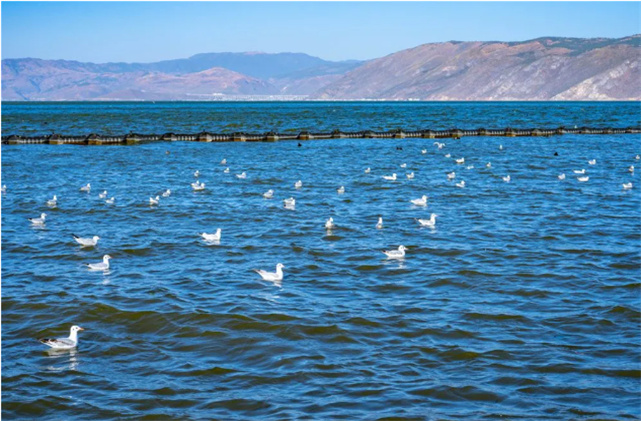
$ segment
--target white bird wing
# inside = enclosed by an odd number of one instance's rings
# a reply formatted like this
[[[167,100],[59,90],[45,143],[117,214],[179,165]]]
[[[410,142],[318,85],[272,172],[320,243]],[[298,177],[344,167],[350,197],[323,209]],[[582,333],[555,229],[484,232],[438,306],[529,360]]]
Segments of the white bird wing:
[[[103,262],[99,262],[101,263],[87,264],[87,265],[90,270],[104,270],[108,269],[108,265]]]
[[[44,338],[39,340],[40,342],[51,347],[55,349],[62,349],[73,348],[78,344],[76,342],[68,338],[52,339]]]

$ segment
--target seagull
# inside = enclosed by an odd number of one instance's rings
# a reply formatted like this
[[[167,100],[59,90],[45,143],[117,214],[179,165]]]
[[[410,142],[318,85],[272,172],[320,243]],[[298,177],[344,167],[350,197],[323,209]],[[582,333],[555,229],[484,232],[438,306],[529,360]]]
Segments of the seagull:
[[[465,168],[468,170],[474,169],[474,165],[470,165]]]
[[[588,163],[590,165],[595,165],[596,163],[596,159],[591,159],[593,160],[589,160]]]
[[[633,173],[635,169],[634,165],[631,165],[628,170],[629,172]]]
[[[562,175],[561,173],[558,177],[559,180],[565,180],[566,177],[564,173]]]
[[[223,159],[220,163],[221,165],[225,165],[227,164],[227,160],[225,159]]]
[[[638,160],[640,160],[641,159],[641,155],[636,155],[635,159]]]
[[[415,176],[414,172],[410,172],[412,173],[406,174],[406,175],[408,179],[414,179]]]
[[[228,167],[222,172],[226,173],[230,173],[230,168]]]
[[[465,188],[465,182],[463,179],[460,183],[456,183],[456,186],[461,188]]]
[[[172,190],[168,189],[163,193],[162,192],[162,197],[165,198],[169,197],[171,195],[171,191]]]
[[[331,217],[326,221],[325,226],[325,228],[329,230],[335,228],[335,223],[334,225],[333,218]]]
[[[367,167],[369,168],[367,168],[363,171],[367,174],[369,174],[371,172],[371,168]]]
[[[7,187],[5,186],[7,185],[3,185],[0,190],[1,190],[1,193],[6,194]]]
[[[74,234],[72,234],[73,237],[75,241],[79,244],[84,247],[92,247],[96,246],[98,241],[101,238],[98,236],[89,237],[83,238],[78,236]]]
[[[205,183],[201,183],[198,181],[194,183],[191,183],[191,186],[194,191],[200,191],[205,189]]]
[[[434,141],[434,145],[436,145],[438,149],[442,149],[445,145],[445,143],[435,142]]]
[[[112,197],[109,199],[105,200],[105,203],[108,204],[113,204],[115,203],[115,199],[116,198]]]
[[[623,190],[627,190],[632,189],[633,185],[632,186],[632,182],[628,182],[630,183],[626,183],[622,184]]]
[[[377,229],[382,229],[383,227],[383,218],[381,217],[379,217],[378,222],[376,226]]]
[[[246,179],[247,177],[246,173],[244,172],[240,173],[242,174],[236,174],[236,177],[239,179]]]
[[[459,158],[461,159],[455,159],[455,162],[458,164],[462,164],[466,161],[465,160],[464,158]]]
[[[47,206],[51,208],[55,208],[57,205],[57,197],[55,194],[52,199],[48,200],[46,203]]]
[[[422,154],[426,154],[427,152],[427,150],[426,149],[422,149],[421,152]]]
[[[260,275],[263,280],[275,283],[276,285],[280,286],[283,279],[283,272],[282,270],[285,266],[281,263],[276,264],[276,272],[268,272],[264,270],[253,269],[254,271]]]
[[[394,173],[390,176],[383,176],[384,179],[390,181],[396,181],[397,177],[396,173]]]
[[[589,180],[589,176],[584,176],[586,177],[577,177],[577,180],[580,182],[587,182]]]
[[[221,240],[221,230],[219,227],[216,232],[212,234],[205,233],[201,233],[201,235],[205,241],[212,242],[217,242]]]
[[[435,228],[436,219],[439,215],[432,213],[430,217],[430,219],[417,219],[420,225],[426,227]]]
[[[80,191],[86,192],[90,192],[91,188],[91,186],[89,182],[88,184],[80,188]]]
[[[61,350],[66,349],[71,349],[76,347],[78,343],[78,331],[82,331],[86,329],[73,325],[70,330],[70,334],[68,338],[64,338],[54,339],[45,338],[39,339],[40,342],[52,348]]]
[[[290,199],[285,199],[283,200],[284,204],[284,207],[288,209],[295,209],[296,200],[292,197],[288,198]]]
[[[104,255],[103,257],[103,261],[99,263],[90,264],[86,264],[89,270],[94,271],[105,271],[109,269],[110,265],[109,266],[109,261],[112,257],[108,255]]]
[[[506,175],[508,176],[502,177],[503,181],[508,182],[512,181],[511,180],[511,179],[510,175]]]
[[[295,182],[294,186],[296,189],[300,189],[302,186],[302,182],[301,180],[297,180],[299,181]]]
[[[503,147],[501,143],[499,146],[499,150],[503,150]]]
[[[417,199],[413,199],[412,198],[411,203],[417,206],[426,206],[428,197],[427,195],[423,195],[421,198]]]
[[[401,245],[400,245],[398,249],[398,250],[383,251],[383,253],[387,255],[389,260],[390,259],[403,259],[405,255],[405,250],[406,250],[405,246]]]
[[[103,192],[99,194],[99,198],[102,199],[106,198],[107,196],[107,192],[105,189]]]
[[[269,199],[273,198],[274,191],[271,189],[268,190],[268,191],[263,194],[263,197],[267,199]]]
[[[149,200],[149,202],[150,206],[154,205],[158,205],[160,200],[159,196],[157,196],[154,198],[150,197]]]
[[[38,218],[29,218],[29,221],[35,226],[43,226],[45,222],[45,219],[47,215],[46,213],[41,213],[40,217]]]
[[[447,176],[448,180],[453,180],[455,177],[456,176],[455,172],[450,172],[452,173],[448,173]]]
[[[447,158],[451,158],[451,154],[449,153],[444,156]]]
[[[197,179],[200,175],[200,173],[197,169],[194,173],[194,175]]]
[[[338,194],[343,194],[345,193],[345,189],[344,186],[342,186],[338,188],[337,191]]]
[[[486,164],[486,168],[491,168],[492,165],[491,162],[489,162]]]
[[[408,166],[406,165],[408,164],[404,163],[400,165],[401,168],[405,168]]]
[[[580,169],[582,170],[574,170],[572,171],[576,174],[585,174],[585,169]]]

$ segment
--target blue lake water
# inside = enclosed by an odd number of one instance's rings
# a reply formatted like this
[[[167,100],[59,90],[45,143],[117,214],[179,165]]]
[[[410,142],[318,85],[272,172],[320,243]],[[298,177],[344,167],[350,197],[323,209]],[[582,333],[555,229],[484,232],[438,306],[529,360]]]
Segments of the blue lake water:
[[[344,139],[258,143],[208,143],[164,142],[126,146],[29,145],[2,147],[2,256],[2,419],[146,419],[150,420],[415,419],[639,419],[641,415],[641,164],[640,135],[567,135],[544,138],[449,138],[441,151],[428,139]],[[147,132],[351,130],[534,127],[639,125],[639,103],[159,103],[119,103],[9,104],[2,104],[2,134],[69,134]],[[84,327],[77,350],[51,353],[36,338],[66,337],[72,324]],[[262,280],[252,269],[272,270],[279,261],[286,266],[281,288]],[[105,253],[113,256],[109,272],[89,272],[83,263],[99,262]],[[96,248],[80,248],[71,234],[102,237]],[[402,245],[409,247],[404,260],[387,260],[382,252]],[[221,244],[205,244],[198,234],[222,228]],[[420,227],[415,218],[428,218],[432,212],[439,215],[435,229]],[[173,193],[154,207],[147,201],[167,188]],[[45,227],[33,228],[27,220],[47,212]],[[191,191],[196,169],[207,188],[201,192]],[[429,195],[427,208],[412,206],[409,200]],[[284,210],[282,200],[293,196],[297,201],[295,210]],[[590,181],[580,183],[572,170],[585,169]],[[97,195],[105,189],[116,204],[107,206]],[[56,193],[59,207],[50,210],[44,203]],[[331,215],[337,227],[328,234],[323,225]],[[395,183],[381,179],[393,172],[400,176]],[[261,197],[269,188],[275,192],[272,200]],[[90,194],[78,189],[91,182]],[[384,229],[374,227],[382,215]],[[245,171],[245,181],[234,176]]]

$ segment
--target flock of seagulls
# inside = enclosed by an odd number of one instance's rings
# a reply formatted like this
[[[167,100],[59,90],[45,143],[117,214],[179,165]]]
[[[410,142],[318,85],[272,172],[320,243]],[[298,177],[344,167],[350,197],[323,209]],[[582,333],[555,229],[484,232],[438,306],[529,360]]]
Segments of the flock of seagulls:
[[[72,326],[69,337],[60,339],[39,339],[42,343],[54,349],[70,349],[76,347],[78,342],[78,332],[85,329],[78,326]],[[277,286],[281,286],[284,276],[283,270],[285,266],[281,263],[277,263],[275,272],[254,269],[261,279],[272,283]],[[104,255],[101,262],[85,264],[89,271],[109,271],[111,255]],[[72,234],[74,240],[83,247],[95,247],[100,239],[100,236],[82,237]],[[381,251],[389,259],[404,259],[407,248],[403,245],[399,245],[397,249]],[[218,228],[214,233],[199,233],[205,242],[212,244],[219,244],[222,237],[222,229]],[[436,219],[439,215],[432,212],[429,219],[415,218],[420,226],[434,229],[436,225]],[[29,222],[34,226],[44,227],[47,214],[42,212],[39,218],[29,218]],[[421,198],[411,200],[412,205],[420,207],[426,207],[428,203],[428,196],[424,194]],[[579,182],[587,182],[589,178],[585,169],[573,170]],[[284,209],[295,210],[296,200],[291,197],[283,200]],[[194,191],[201,191],[205,189],[205,184],[197,180],[190,185]],[[324,224],[328,232],[337,227],[331,215]],[[105,203],[112,204],[115,200],[114,196],[107,200],[108,192],[105,190],[97,196],[101,199],[105,199]],[[149,197],[149,206],[157,206],[160,202],[160,196]],[[52,199],[46,201],[46,205],[54,209],[57,205],[57,198],[55,194]],[[397,181],[397,173],[390,175],[383,175],[382,178],[387,181]],[[266,199],[273,199],[275,190],[270,189],[262,195]],[[91,184],[87,183],[79,189],[87,193],[91,193]],[[447,180],[452,182],[456,177],[455,171],[446,174]],[[301,179],[294,183],[294,189],[300,189],[304,186]],[[383,229],[383,218],[379,216],[376,229]],[[447,144],[440,142],[433,142],[439,150],[444,148]],[[454,184],[460,188],[466,188],[466,182],[462,180]],[[629,190],[633,187],[632,182],[622,184],[624,190]],[[239,179],[247,179],[246,171],[235,175]],[[162,193],[162,198],[167,198],[173,193],[168,189]],[[465,163],[465,157],[455,159],[456,164],[461,165]],[[345,194],[345,186],[340,186],[337,190],[337,194]],[[502,176],[504,182],[511,183],[511,175]],[[414,172],[406,174],[407,179],[412,180],[415,176]],[[633,164],[627,169],[630,173],[634,174],[635,168]],[[563,173],[558,176],[559,181],[565,180],[567,176]],[[591,159],[587,163],[592,166],[596,165],[596,159]],[[4,184],[1,189],[2,194],[6,194],[7,188]],[[197,179],[200,175],[200,171],[196,170],[194,175]],[[368,167],[364,172],[369,175],[372,169]],[[228,160],[224,159],[219,164],[226,165]],[[230,173],[230,168],[225,168],[224,173]],[[488,162],[485,167],[491,168],[492,164]],[[403,163],[399,167],[406,168],[407,164]],[[427,150],[422,148],[421,153],[426,154]],[[466,169],[474,169],[473,164]],[[447,153],[445,157],[450,158],[451,154]],[[501,144],[498,149],[504,150]],[[636,160],[641,159],[637,154]]]

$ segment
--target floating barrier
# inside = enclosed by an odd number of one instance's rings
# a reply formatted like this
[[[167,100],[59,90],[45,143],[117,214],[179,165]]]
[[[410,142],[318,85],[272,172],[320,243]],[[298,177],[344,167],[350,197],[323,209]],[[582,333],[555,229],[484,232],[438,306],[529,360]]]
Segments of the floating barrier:
[[[54,134],[43,136],[28,136],[12,135],[2,136],[1,140],[2,144],[69,144],[92,145],[133,144],[144,142],[171,141],[206,142],[275,142],[281,140],[351,139],[360,138],[389,139],[424,138],[433,139],[450,138],[459,139],[466,136],[522,137],[553,136],[568,134],[587,134],[591,135],[614,134],[641,134],[641,127],[613,128],[570,128],[560,127],[553,129],[514,129],[516,128],[461,130],[463,129],[405,131],[400,129],[384,132],[378,132],[370,130],[354,132],[344,132],[340,130],[335,130],[330,133],[324,132],[315,133],[307,131],[303,131],[298,134],[285,134],[273,132],[262,133],[246,133],[242,132],[219,134],[207,132],[202,132],[195,134],[178,134],[174,133],[156,134],[141,134],[131,133],[119,136],[105,136],[93,133],[85,136]]]

